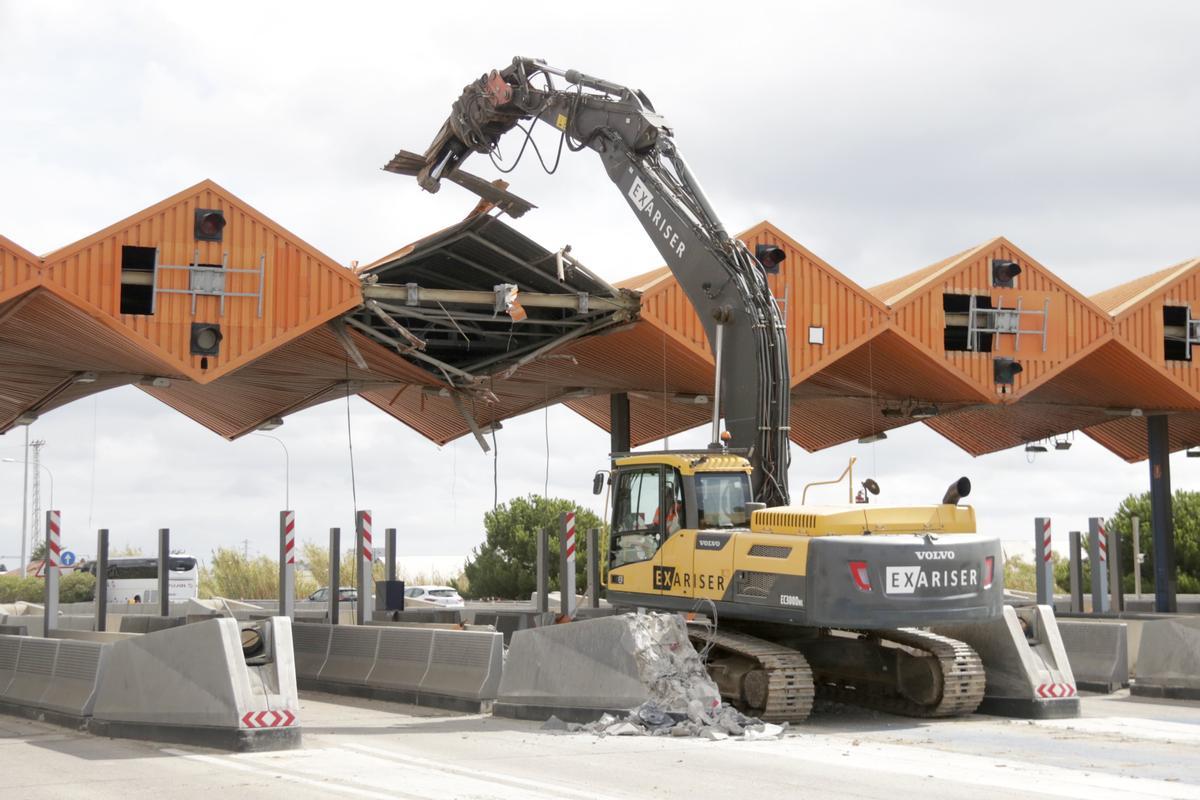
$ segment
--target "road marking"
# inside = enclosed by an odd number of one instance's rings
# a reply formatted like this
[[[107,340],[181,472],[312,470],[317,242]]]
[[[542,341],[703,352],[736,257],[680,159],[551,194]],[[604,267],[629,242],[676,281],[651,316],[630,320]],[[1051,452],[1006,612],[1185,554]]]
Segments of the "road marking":
[[[1045,720],[1034,721],[1036,726],[1105,736],[1118,735],[1129,738],[1152,740],[1156,741],[1195,742],[1200,743],[1200,724],[1191,724],[1140,718],[1116,717],[1084,718]]]
[[[931,748],[902,745],[864,743],[857,745],[820,735],[803,735],[788,738],[777,743],[762,742],[763,747],[778,747],[787,757],[824,764],[841,764],[850,776],[857,770],[932,778],[948,782],[1000,788],[1027,794],[1042,794],[1086,800],[1127,800],[1132,797],[1200,800],[1200,786],[1190,783],[1124,776],[1092,770],[1075,770],[1016,760],[969,755]]]
[[[268,777],[316,787],[326,791],[379,800],[396,800],[396,798],[406,798],[410,800],[435,800],[435,798],[399,792],[384,793],[325,780],[317,780],[251,763],[241,763],[235,755],[222,757],[202,755],[164,747],[161,752],[198,762],[254,774],[261,777]],[[295,751],[308,756],[322,751]]]
[[[530,789],[543,793],[552,798],[571,796],[593,800],[617,800],[613,797],[597,794],[595,790],[590,788],[582,788],[576,789],[560,783],[543,781],[500,773],[484,771],[468,766],[461,766],[365,745],[350,743],[344,747],[413,767],[422,768],[456,777],[464,777],[508,784],[514,788]]]

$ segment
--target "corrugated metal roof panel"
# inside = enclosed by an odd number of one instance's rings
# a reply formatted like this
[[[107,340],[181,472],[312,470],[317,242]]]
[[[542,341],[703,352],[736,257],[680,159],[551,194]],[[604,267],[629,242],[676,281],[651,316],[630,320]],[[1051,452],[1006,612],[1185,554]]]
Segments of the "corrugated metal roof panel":
[[[1180,263],[1116,286],[1091,296],[1092,301],[1112,315],[1118,316],[1148,295],[1161,289],[1190,269],[1200,265],[1200,259],[1190,259]]]
[[[0,234],[0,302],[21,292],[27,286],[38,279],[41,267],[40,258]]]
[[[207,180],[76,243],[47,255],[44,279],[117,321],[135,345],[172,359],[183,373],[200,383],[211,381],[361,303],[359,283],[353,274],[214,183]],[[120,308],[122,247],[159,248],[160,265],[187,266],[198,260],[200,264],[223,265],[227,253],[229,269],[248,269],[256,272],[229,275],[224,282],[227,292],[258,293],[258,268],[263,265],[262,317],[258,315],[259,300],[247,297],[225,298],[223,315],[218,297],[199,296],[194,315],[190,295],[158,293],[154,315],[122,314]],[[219,355],[205,358],[189,354],[191,323],[220,323],[223,336]],[[223,242],[197,241],[194,236],[194,211],[201,207],[225,212]],[[164,289],[188,289],[188,271],[159,269],[159,286]]]
[[[982,248],[987,247],[992,243],[988,242],[965,250],[928,266],[870,288],[870,293],[887,305],[891,306],[903,301],[909,294],[920,290],[928,283],[943,273],[952,269],[963,260]]]
[[[630,395],[630,438],[632,447],[639,447],[711,423],[711,405],[696,405],[677,402],[666,397],[646,397]],[[594,424],[606,431],[610,431],[610,395],[597,395],[592,397],[566,401],[566,405]]]
[[[928,426],[968,453],[979,456],[1074,431],[1110,418],[1102,410],[1037,404],[1026,402],[1012,404],[974,407],[924,421]]]
[[[1149,458],[1147,418],[1121,417],[1084,429],[1083,433],[1131,464]],[[1176,452],[1200,445],[1200,414],[1194,413],[1169,414],[1168,423],[1168,445],[1170,452]]]

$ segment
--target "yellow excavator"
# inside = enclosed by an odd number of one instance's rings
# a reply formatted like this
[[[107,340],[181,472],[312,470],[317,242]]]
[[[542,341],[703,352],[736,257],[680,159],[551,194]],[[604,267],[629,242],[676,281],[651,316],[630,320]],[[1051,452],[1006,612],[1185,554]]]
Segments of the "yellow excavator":
[[[975,533],[974,512],[958,502],[971,488],[960,478],[936,505],[896,508],[867,503],[836,507],[791,505],[787,482],[790,385],[784,323],[765,276],[785,257],[780,249],[761,245],[754,253],[727,232],[674,143],[672,129],[643,92],[532,59],[519,58],[467,85],[437,137],[423,155],[400,151],[384,169],[416,177],[423,188],[434,193],[445,178],[465,187],[516,217],[532,206],[460,168],[471,152],[493,154],[501,137],[524,120],[543,121],[560,133],[560,148],[594,151],[697,310],[713,349],[716,366],[712,445],[699,451],[614,454],[608,476],[613,492],[607,599],[616,606],[703,612],[711,624],[695,629],[694,638],[708,648],[710,670],[727,701],[767,720],[801,720],[809,714],[815,694],[894,712],[923,716],[947,716],[973,712],[985,694],[984,666],[974,650],[962,642],[919,629],[928,625],[993,620],[1001,614],[1003,588],[1000,540]],[[603,491],[603,471],[595,488]]]

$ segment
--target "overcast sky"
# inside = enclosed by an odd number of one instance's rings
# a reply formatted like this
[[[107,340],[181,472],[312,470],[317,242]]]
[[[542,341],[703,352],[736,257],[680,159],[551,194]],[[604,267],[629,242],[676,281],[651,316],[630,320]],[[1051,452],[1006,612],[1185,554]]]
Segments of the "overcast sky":
[[[677,141],[728,226],[736,231],[768,218],[860,284],[871,286],[1002,234],[1086,294],[1200,254],[1200,53],[1200,4],[1185,2],[817,2],[721,4],[719,11],[690,3],[522,4],[11,2],[0,0],[0,232],[37,253],[66,245],[202,179],[210,177],[340,262],[368,261],[463,217],[475,199],[451,185],[434,197],[379,167],[398,149],[424,150],[464,84],[521,53],[643,89],[674,125]],[[277,511],[285,501],[284,453],[276,442],[255,435],[231,444],[134,389],[121,389],[47,414],[32,427],[53,477],[67,545],[81,554],[94,551],[94,527],[109,527],[115,544],[152,548],[155,528],[171,527],[177,545],[203,557],[221,544],[274,553]],[[1019,449],[974,460],[919,424],[877,445],[845,445],[812,456],[794,449],[792,484],[832,477],[855,455],[858,475],[877,477],[887,502],[934,502],[957,475],[972,476],[981,530],[1005,537],[1010,553],[1028,549],[1033,515],[1051,514],[1060,533],[1112,512],[1124,495],[1147,488],[1146,464],[1129,466],[1080,435],[1069,452],[1051,452],[1030,463]],[[493,461],[469,437],[442,449],[361,401],[350,402],[359,506],[374,509],[377,528],[399,527],[402,554],[443,568],[482,540],[482,513],[493,504]],[[550,250],[569,243],[581,261],[611,281],[658,266],[658,256],[591,153],[565,154],[557,175],[547,177],[530,158],[510,177],[515,191],[540,206],[515,225]],[[544,491],[548,464],[550,493],[591,505],[590,474],[604,465],[608,436],[563,407],[513,420],[499,434],[499,498]],[[354,529],[345,402],[294,414],[276,434],[291,451],[290,493],[302,539],[324,541],[330,526]],[[0,561],[14,562],[19,546],[21,467],[0,461]],[[1200,465],[1179,455],[1173,459],[1175,488],[1195,488]],[[20,430],[0,438],[0,458],[22,459]],[[699,433],[671,440],[673,447],[707,440]],[[468,168],[495,177],[484,158]]]

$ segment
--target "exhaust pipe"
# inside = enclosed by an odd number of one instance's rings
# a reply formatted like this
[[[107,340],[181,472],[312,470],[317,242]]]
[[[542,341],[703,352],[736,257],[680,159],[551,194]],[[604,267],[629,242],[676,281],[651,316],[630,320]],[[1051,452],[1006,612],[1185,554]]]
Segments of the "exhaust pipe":
[[[942,500],[942,504],[956,505],[960,499],[969,495],[971,490],[971,482],[965,475],[949,486]]]

